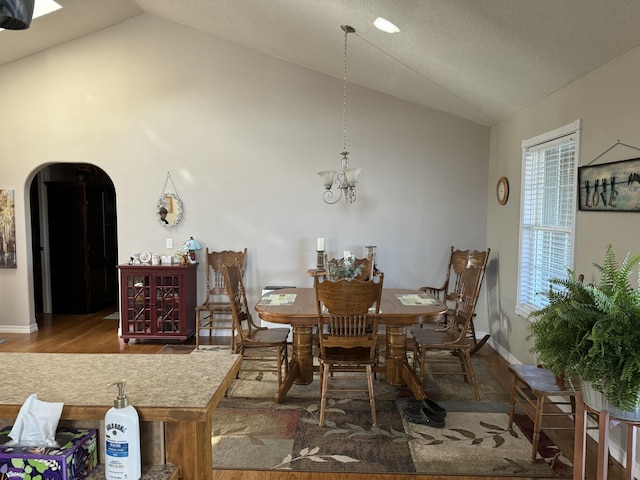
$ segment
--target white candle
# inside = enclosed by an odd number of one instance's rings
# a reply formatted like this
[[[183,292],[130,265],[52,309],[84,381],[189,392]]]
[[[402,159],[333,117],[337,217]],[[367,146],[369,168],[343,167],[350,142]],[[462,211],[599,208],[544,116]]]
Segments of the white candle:
[[[351,255],[350,251],[344,251],[343,254],[345,260],[348,260],[351,256]]]
[[[318,238],[317,239],[317,251],[324,251],[324,247],[325,239],[321,237],[320,237]]]

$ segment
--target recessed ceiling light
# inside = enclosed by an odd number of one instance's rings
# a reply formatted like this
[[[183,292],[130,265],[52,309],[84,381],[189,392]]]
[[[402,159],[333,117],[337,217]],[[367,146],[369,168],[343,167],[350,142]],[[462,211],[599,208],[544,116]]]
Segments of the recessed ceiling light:
[[[374,25],[380,30],[387,33],[397,33],[401,30],[395,25],[389,21],[381,17],[379,17],[374,21]]]
[[[37,0],[35,1],[33,18],[37,18],[41,16],[45,15],[62,8],[58,3],[53,0]]]

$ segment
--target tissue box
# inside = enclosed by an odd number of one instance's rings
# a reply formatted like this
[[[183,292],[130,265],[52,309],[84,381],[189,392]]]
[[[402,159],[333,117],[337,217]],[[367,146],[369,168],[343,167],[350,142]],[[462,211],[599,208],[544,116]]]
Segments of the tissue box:
[[[0,477],[7,480],[28,478],[32,479],[37,478],[44,480],[73,480],[85,478],[96,466],[98,462],[97,451],[97,431],[93,429],[86,429],[60,428],[56,433],[56,440],[60,447],[45,447],[5,446],[7,442],[11,441],[9,434],[11,426],[0,430]]]

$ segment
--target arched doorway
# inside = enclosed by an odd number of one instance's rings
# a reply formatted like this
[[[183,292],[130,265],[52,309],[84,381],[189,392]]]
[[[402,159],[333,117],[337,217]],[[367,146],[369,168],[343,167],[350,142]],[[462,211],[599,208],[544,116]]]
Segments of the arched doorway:
[[[118,294],[117,259],[117,226],[115,188],[109,176],[100,168],[89,164],[51,164],[43,168],[35,175],[30,188],[34,291],[34,302],[36,314],[46,313],[61,314],[88,314],[117,304]]]

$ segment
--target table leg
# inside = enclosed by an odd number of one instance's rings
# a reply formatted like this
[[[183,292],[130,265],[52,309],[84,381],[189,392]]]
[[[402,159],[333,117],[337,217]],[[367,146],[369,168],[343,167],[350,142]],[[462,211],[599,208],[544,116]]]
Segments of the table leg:
[[[312,351],[313,343],[312,327],[304,326],[293,326],[292,359],[289,364],[289,370],[273,400],[277,403],[284,403],[287,393],[293,384],[310,384],[313,380],[313,355]]]
[[[403,364],[407,362],[406,353],[407,339],[405,326],[392,326],[386,325],[386,342],[385,365],[385,379],[388,384],[396,386],[402,386],[406,384],[403,380]]]
[[[407,331],[406,326],[389,326],[387,323],[386,330],[386,344],[385,367],[386,382],[395,386],[408,386],[417,400],[422,400],[426,397],[420,383],[408,363],[406,355],[407,343]]]
[[[413,371],[406,360],[401,364],[402,372],[402,378],[408,387],[414,395],[415,399],[420,400],[424,400],[426,396],[419,381],[416,377]]]
[[[292,359],[289,364],[288,372],[285,378],[280,386],[274,398],[275,403],[282,403],[285,401],[287,393],[300,373],[300,365],[296,359]]]
[[[180,466],[182,478],[186,480],[213,480],[213,466],[211,442],[212,432],[211,416],[204,422],[165,422],[165,436],[166,462]]]
[[[306,326],[298,326],[293,328],[292,356],[299,366],[299,370],[295,382],[297,384],[309,384],[313,382],[313,342],[312,327]]]

